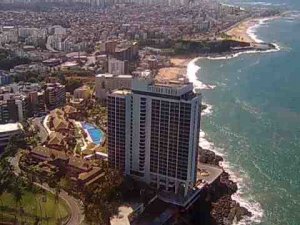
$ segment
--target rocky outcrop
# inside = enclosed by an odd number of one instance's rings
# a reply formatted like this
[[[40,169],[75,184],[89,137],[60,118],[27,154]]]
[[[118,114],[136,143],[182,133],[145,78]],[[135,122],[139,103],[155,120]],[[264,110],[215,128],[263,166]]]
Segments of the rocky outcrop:
[[[218,202],[212,204],[211,216],[212,216],[214,223],[214,224],[218,225],[225,224],[223,225],[231,224],[235,221],[239,221],[245,216],[251,216],[251,214],[248,210],[243,207],[240,206],[236,201],[232,200],[230,195],[226,195],[222,197],[217,201]]]
[[[201,163],[205,163],[215,165],[219,165],[220,162],[224,160],[223,159],[222,157],[217,155],[213,152],[209,150],[203,149],[200,147],[199,148],[199,160]]]
[[[237,184],[230,179],[230,175],[224,171],[221,175],[219,179],[202,191],[200,197],[190,209],[182,215],[184,221],[188,221],[192,225],[230,225],[235,221],[239,221],[246,216],[251,216],[251,213],[245,208],[240,206],[238,202],[234,201],[231,196],[237,192],[238,188]],[[199,162],[206,163],[219,166],[219,163],[224,160],[222,157],[217,155],[212,151],[200,148],[199,151]],[[175,223],[172,225],[177,225],[181,224],[179,220],[179,223]]]
[[[238,191],[238,187],[236,183],[230,180],[230,176],[227,172],[223,172],[219,179],[207,189],[205,194],[208,198],[211,203],[210,211],[209,213],[211,217],[211,224],[220,225],[224,225],[231,224],[235,221],[240,221],[243,217],[247,216],[251,216],[251,213],[245,208],[240,206],[237,202],[233,200],[231,196]],[[217,165],[224,159],[222,157],[217,155],[213,152],[209,150],[200,149],[200,161],[210,164]]]

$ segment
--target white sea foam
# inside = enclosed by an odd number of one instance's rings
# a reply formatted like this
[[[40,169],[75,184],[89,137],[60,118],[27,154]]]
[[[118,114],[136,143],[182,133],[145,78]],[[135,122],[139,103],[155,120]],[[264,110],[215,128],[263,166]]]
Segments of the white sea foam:
[[[271,43],[276,47],[274,49],[266,50],[254,50],[244,51],[236,53],[229,55],[217,57],[206,57],[207,59],[212,60],[225,60],[235,58],[241,55],[246,54],[261,54],[275,52],[280,51],[281,49],[279,45],[275,43]]]
[[[243,197],[244,193],[248,193],[247,192],[248,187],[244,183],[243,177],[232,171],[236,171],[228,162],[227,157],[224,151],[224,149],[216,147],[214,144],[206,139],[205,133],[202,129],[200,132],[200,137],[199,144],[202,148],[210,150],[221,156],[225,160],[221,164],[225,171],[229,173],[231,180],[237,183],[238,187],[238,191],[232,196],[232,199],[238,202],[241,206],[245,208],[252,213],[252,216],[243,218],[238,224],[241,225],[257,223],[261,222],[263,215],[263,211],[259,203]],[[203,89],[213,89],[212,85],[208,85],[204,84],[197,78],[197,73],[202,68],[195,63],[200,59],[198,58],[193,59],[188,65],[187,70],[187,75],[189,80],[194,83],[195,90],[198,88]],[[213,111],[212,110],[212,105],[205,103],[207,107],[202,114],[204,116],[210,115]]]
[[[213,89],[217,86],[213,85],[205,84],[201,82],[201,81],[197,79],[197,72],[202,68],[195,63],[199,58],[194,58],[187,66],[187,76],[190,82],[193,82],[195,90],[196,89],[202,89],[200,90],[207,89]]]
[[[249,5],[253,5],[268,6],[283,6],[287,4],[285,3],[272,3],[260,1],[261,2],[243,2],[243,4]]]
[[[259,22],[254,25],[248,28],[247,33],[250,37],[252,39],[256,42],[259,43],[263,43],[263,40],[262,40],[258,38],[256,33],[258,28],[261,27],[261,26],[267,24],[265,23],[273,18],[271,17],[267,18],[263,18],[258,20],[258,21]]]
[[[222,56],[210,57],[206,57],[207,59],[212,60],[225,60],[235,58],[241,55],[246,54],[258,54],[276,52],[281,50],[280,46],[276,43],[270,43],[275,47],[274,49],[264,50],[253,50],[243,51],[228,55]],[[266,23],[266,21],[272,20],[273,18],[269,17],[271,18],[264,18],[259,20],[258,23],[248,28],[247,33],[255,42],[260,43],[264,43],[264,41],[258,38],[256,34],[258,28],[262,25]],[[191,66],[189,63],[190,69],[188,72],[188,75],[190,71],[193,74],[198,72],[197,71],[202,67],[195,65],[195,63],[200,57],[191,61]],[[203,86],[208,86],[197,80],[197,77],[192,77],[192,79],[190,79],[193,83],[195,79],[195,83],[196,81],[199,86],[200,89],[200,84]]]
[[[258,23],[248,28],[247,31],[248,36],[253,40],[258,43],[263,43],[263,40],[259,39],[256,34],[257,29],[262,25],[264,24],[264,19],[263,21],[262,19],[258,21]]]
[[[210,115],[213,111],[212,107],[213,106],[207,103],[203,103],[205,106],[206,104],[206,109],[202,111],[201,115],[204,116]]]
[[[256,223],[260,223],[262,219],[264,212],[260,204],[259,203],[254,201],[250,198],[248,198],[244,197],[245,193],[247,193],[249,189],[245,184],[244,179],[245,175],[244,173],[238,174],[235,172],[232,172],[236,170],[228,162],[226,152],[225,154],[224,149],[216,147],[213,143],[207,140],[205,132],[201,130],[200,133],[200,139],[199,144],[203,149],[207,149],[212,151],[216,154],[221,156],[224,160],[225,161],[221,162],[221,165],[225,171],[229,173],[230,177],[230,179],[238,185],[238,190],[233,196],[232,194],[232,199],[239,203],[241,206],[246,208],[253,215],[250,217],[246,217],[242,219],[242,220],[234,224],[242,225],[246,225]]]
[[[231,180],[237,183],[238,187],[238,191],[233,195],[232,194],[232,199],[238,202],[241,206],[246,208],[247,210],[251,212],[252,216],[243,218],[242,220],[234,224],[245,225],[256,223],[260,223],[262,220],[264,212],[259,202],[257,202],[252,199],[249,196],[245,197],[246,193],[249,193],[249,187],[245,184],[245,180],[247,177],[244,172],[237,173],[237,169],[234,168],[228,161],[226,153],[223,149],[216,146],[211,142],[207,140],[205,132],[201,129],[199,144],[202,148],[210,150],[221,156],[224,160],[221,165],[225,171],[229,173]],[[205,84],[200,81],[197,76],[198,71],[202,68],[195,63],[202,57],[193,59],[188,65],[187,68],[187,76],[190,82],[193,82],[195,89],[213,89],[217,86]],[[243,54],[266,53],[279,51],[280,49],[278,44],[272,43],[276,48],[265,51],[254,50],[241,52],[226,56],[218,57],[207,57],[207,59],[214,60],[224,60],[234,58],[239,56]],[[258,38],[256,34],[257,28],[272,18],[266,18],[259,20],[258,24],[257,24],[247,30],[249,36],[254,39],[258,43],[263,43],[263,41]],[[209,115],[213,112],[212,109],[214,107],[206,103],[205,103],[208,107],[202,113],[203,117]],[[258,4],[264,4],[262,1]]]

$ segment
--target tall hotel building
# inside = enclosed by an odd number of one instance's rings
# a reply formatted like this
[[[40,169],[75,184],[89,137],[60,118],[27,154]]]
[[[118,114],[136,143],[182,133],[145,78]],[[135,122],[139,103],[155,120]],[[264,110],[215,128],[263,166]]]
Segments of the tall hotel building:
[[[185,81],[180,81],[165,83],[155,83],[153,80],[145,78],[137,78],[132,81],[132,90],[117,90],[109,94],[108,99],[108,152],[109,162],[111,166],[117,169],[121,169],[126,174],[139,179],[158,189],[172,191],[176,193],[183,192],[187,194],[188,190],[194,186],[196,181],[198,148],[200,127],[201,109],[201,95],[197,94],[193,92],[193,84]]]

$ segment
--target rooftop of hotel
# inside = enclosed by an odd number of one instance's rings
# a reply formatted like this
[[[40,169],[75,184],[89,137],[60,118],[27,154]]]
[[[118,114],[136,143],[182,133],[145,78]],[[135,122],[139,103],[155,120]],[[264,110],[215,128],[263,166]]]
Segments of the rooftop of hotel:
[[[169,80],[164,82],[160,81],[158,81],[154,82],[153,86],[169,87],[182,87],[188,85],[192,84],[186,79],[180,79],[178,80]]]
[[[125,96],[131,94],[131,90],[125,89],[119,89],[112,91],[111,95],[112,94],[114,95],[118,95]]]
[[[131,78],[134,76],[130,75],[117,75],[106,73],[104,74],[97,74],[96,77],[112,78]]]
[[[132,75],[117,75],[117,77],[122,78],[132,78]]]
[[[107,73],[103,74],[97,74],[96,77],[100,77],[111,78],[115,76],[112,74]]]

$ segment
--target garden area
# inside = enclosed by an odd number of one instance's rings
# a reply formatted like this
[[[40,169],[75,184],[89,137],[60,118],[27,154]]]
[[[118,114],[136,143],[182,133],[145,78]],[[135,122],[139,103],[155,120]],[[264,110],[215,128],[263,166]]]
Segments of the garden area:
[[[60,224],[67,219],[69,215],[68,208],[65,202],[64,202],[49,192],[39,191],[37,193],[27,190],[20,195],[16,193],[10,193],[4,192],[0,197],[0,215],[1,221],[10,222],[17,221],[22,224],[40,224],[55,225]]]
[[[21,147],[25,149],[29,147],[29,140],[24,133],[19,134],[12,137],[9,143],[0,157],[0,222],[7,224],[21,224],[25,225],[30,224],[40,224],[55,225],[60,224],[68,218],[69,214],[69,209],[67,204],[58,197],[59,192],[53,194],[42,189],[36,186],[33,179],[29,179],[29,177],[24,176],[18,172],[17,154],[22,155],[20,151]],[[24,124],[24,129],[29,128]],[[13,157],[17,157],[14,161]],[[25,133],[29,135],[29,132]]]

